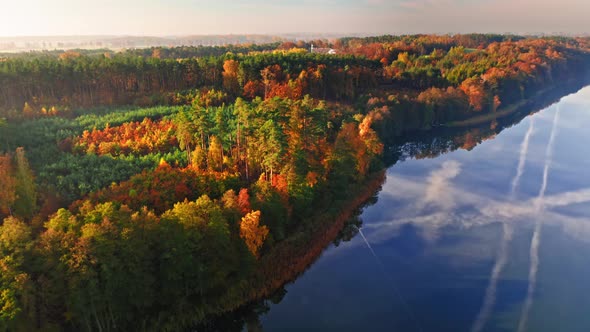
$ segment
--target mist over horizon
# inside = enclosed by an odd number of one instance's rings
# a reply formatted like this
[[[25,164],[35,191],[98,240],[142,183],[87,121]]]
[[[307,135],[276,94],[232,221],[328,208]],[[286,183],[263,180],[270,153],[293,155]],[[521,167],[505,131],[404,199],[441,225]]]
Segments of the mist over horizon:
[[[104,36],[165,37],[242,34],[255,35],[295,35],[304,34],[351,35],[418,34],[492,33],[581,35],[589,32],[586,15],[590,10],[590,2],[579,0],[548,1],[518,0],[477,0],[473,1],[455,0],[318,0],[282,0],[269,3],[261,0],[234,1],[220,0],[215,2],[179,0],[130,0],[124,1],[106,0],[99,3],[83,0],[57,0],[50,2],[38,0],[25,0],[4,5],[0,18],[0,37],[53,36]]]
[[[257,34],[223,34],[164,36],[107,35],[36,36],[8,37],[0,37],[0,53],[7,54],[25,52],[47,52],[77,50],[96,50],[105,49],[116,51],[156,47],[202,47],[239,45],[267,45],[284,42],[294,42],[298,44],[321,40],[321,44],[327,42],[332,43],[341,38],[349,37],[356,38],[396,35],[413,35],[411,34],[380,34],[358,33],[342,34],[332,33],[290,33],[277,35]],[[528,34],[507,32],[503,34],[488,33],[488,35],[522,36],[531,38],[547,36],[582,37],[590,36],[589,34],[547,33]],[[450,36],[463,34],[443,33],[430,33],[425,35]]]

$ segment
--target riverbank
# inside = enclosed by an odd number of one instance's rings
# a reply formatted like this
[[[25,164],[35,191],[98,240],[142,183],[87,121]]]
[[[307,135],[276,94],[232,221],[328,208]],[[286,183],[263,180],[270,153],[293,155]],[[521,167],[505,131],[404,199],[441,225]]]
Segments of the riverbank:
[[[385,180],[385,169],[368,176],[362,184],[350,187],[351,197],[345,200],[336,202],[288,238],[277,244],[257,262],[257,268],[248,280],[239,285],[230,288],[218,302],[227,304],[233,303],[208,313],[198,325],[218,319],[224,320],[225,316],[248,305],[270,297],[286,284],[294,281],[302,274],[320,257],[323,252],[338,236],[346,224],[380,189]],[[352,192],[355,188],[361,188],[359,192]]]
[[[319,257],[326,247],[332,243],[349,219],[369,200],[379,191],[385,179],[385,169],[369,176],[359,192],[354,193],[354,197],[339,202],[313,220],[306,229],[301,230],[277,246],[272,253],[262,258],[260,262],[261,268],[255,279],[259,281],[259,286],[268,289],[250,294],[254,297],[260,298],[270,295],[279,287],[293,280],[298,276]],[[276,275],[276,268],[285,272],[280,276]]]
[[[501,108],[495,112],[488,113],[472,117],[468,119],[459,121],[453,121],[443,125],[447,127],[467,127],[481,125],[513,114],[535,102],[540,98],[547,94],[553,95],[557,91],[562,91],[566,87],[582,88],[589,83],[587,78],[580,78],[578,79],[572,79],[564,84],[556,85],[542,89],[537,92],[531,97]]]
[[[496,112],[489,113],[478,116],[472,117],[466,120],[458,121],[454,121],[446,124],[443,126],[452,127],[466,127],[480,125],[512,114],[528,104],[531,99],[527,99],[519,102],[506,107],[501,110],[497,110]],[[542,94],[549,89],[543,89],[535,94],[534,98]]]

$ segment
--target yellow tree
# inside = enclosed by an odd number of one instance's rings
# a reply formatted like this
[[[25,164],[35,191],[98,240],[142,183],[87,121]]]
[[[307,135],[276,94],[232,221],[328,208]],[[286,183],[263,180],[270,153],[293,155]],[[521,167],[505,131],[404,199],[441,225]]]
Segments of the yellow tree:
[[[13,204],[16,198],[15,190],[16,186],[16,180],[13,175],[12,158],[8,155],[2,155],[0,158],[0,188],[2,188],[0,191],[0,214],[7,214],[10,212],[10,208]]]
[[[30,260],[30,252],[32,245],[30,228],[23,222],[13,217],[7,217],[0,227],[0,326],[3,330],[10,330],[10,324],[22,311],[27,309],[27,304],[32,303],[32,299],[27,296],[31,290],[29,287],[29,276],[25,271],[26,262]]]
[[[209,170],[214,171],[223,171],[223,147],[218,137],[214,135],[210,137],[209,147],[207,155],[207,161]]]
[[[233,210],[239,213],[240,209],[238,202],[238,197],[233,189],[230,189],[224,193],[221,199],[223,206],[226,210]]]
[[[223,76],[223,86],[228,93],[233,96],[238,96],[240,89],[240,85],[238,76],[239,72],[239,64],[236,60],[229,59],[224,62],[223,67],[224,70],[222,74]]]
[[[240,223],[240,236],[245,242],[248,248],[255,257],[259,258],[259,249],[263,244],[269,233],[268,227],[264,226],[260,226],[260,221],[261,211],[252,211],[243,217]]]
[[[29,102],[25,102],[23,109],[23,115],[28,118],[33,117],[34,115],[34,109],[27,103]]]
[[[36,210],[37,204],[37,196],[36,187],[33,174],[26,157],[25,156],[24,148],[20,147],[16,149],[15,158],[15,173],[16,185],[15,187],[16,199],[14,203],[14,211],[16,215],[25,218],[31,218]]]

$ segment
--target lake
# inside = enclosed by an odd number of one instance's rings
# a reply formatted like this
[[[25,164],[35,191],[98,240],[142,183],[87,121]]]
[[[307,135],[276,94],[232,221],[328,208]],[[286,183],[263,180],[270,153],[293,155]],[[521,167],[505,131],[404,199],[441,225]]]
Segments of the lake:
[[[504,126],[503,130],[494,129],[498,124],[487,125],[491,130],[477,129],[449,138],[431,138],[420,144],[402,145],[392,152],[403,159],[388,169],[386,180],[375,204],[365,207],[360,216],[361,223],[349,226],[354,236],[329,247],[315,263],[293,283],[285,286],[286,293],[275,305],[266,300],[267,307],[254,324],[266,331],[306,330],[329,331],[590,331],[590,321],[590,185],[590,86],[532,114]]]

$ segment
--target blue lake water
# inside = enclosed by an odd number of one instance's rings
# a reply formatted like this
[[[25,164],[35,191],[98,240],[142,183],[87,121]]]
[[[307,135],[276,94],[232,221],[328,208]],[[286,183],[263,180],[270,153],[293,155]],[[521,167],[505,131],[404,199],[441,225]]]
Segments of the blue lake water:
[[[348,241],[327,248],[321,257],[293,283],[285,286],[287,293],[279,303],[270,305],[270,309],[259,318],[264,331],[508,331],[590,331],[590,86],[532,115],[474,147],[470,146],[432,158],[409,158],[390,167],[376,204],[366,207],[361,215],[361,232]]]

